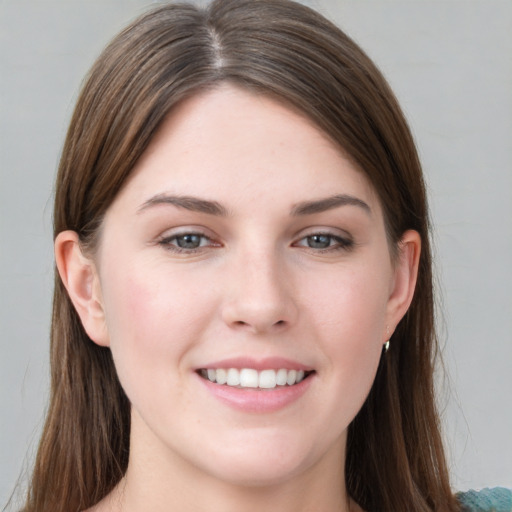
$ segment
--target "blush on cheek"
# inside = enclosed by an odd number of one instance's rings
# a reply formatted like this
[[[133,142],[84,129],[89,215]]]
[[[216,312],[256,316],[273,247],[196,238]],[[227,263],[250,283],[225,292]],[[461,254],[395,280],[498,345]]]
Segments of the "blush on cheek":
[[[121,342],[126,346],[131,346],[131,350],[142,358],[149,357],[151,353],[155,357],[164,356],[161,352],[166,350],[169,339],[169,325],[170,319],[168,300],[158,292],[158,288],[148,281],[142,279],[128,278],[124,285],[123,296],[124,306],[118,309],[120,316],[118,321],[122,322],[122,329]]]
[[[125,295],[127,303],[126,311],[128,315],[127,321],[138,323],[139,319],[147,318],[151,309],[151,303],[154,298],[154,292],[152,292],[150,287],[132,279],[128,278],[125,287]]]
[[[150,390],[156,386],[162,372],[154,362],[164,360],[162,350],[158,345],[158,329],[155,323],[155,294],[151,292],[151,284],[131,276],[116,281],[116,289],[113,295],[115,299],[110,310],[111,349],[117,373],[122,386],[132,404],[138,404],[144,396],[150,396]]]
[[[114,267],[111,268],[104,293],[106,319],[110,340],[110,345],[114,358],[131,357],[145,348],[155,339],[154,332],[149,331],[154,328],[154,295],[151,291],[151,285],[142,279],[134,277],[133,272],[123,272],[122,276]]]

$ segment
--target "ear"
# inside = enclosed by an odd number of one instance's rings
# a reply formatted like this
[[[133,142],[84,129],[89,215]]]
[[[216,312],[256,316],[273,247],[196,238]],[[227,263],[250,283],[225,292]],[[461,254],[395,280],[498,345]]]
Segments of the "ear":
[[[399,254],[394,269],[394,278],[387,306],[387,318],[388,332],[386,333],[383,341],[387,341],[407,311],[412,301],[415,289],[417,279],[421,248],[421,238],[418,232],[413,230],[408,230],[403,235],[398,245]]]
[[[54,245],[55,255],[57,268],[62,281],[88,335],[97,344],[103,346],[109,346],[109,340],[98,273],[94,261],[84,255],[76,231],[63,231],[57,235]]]

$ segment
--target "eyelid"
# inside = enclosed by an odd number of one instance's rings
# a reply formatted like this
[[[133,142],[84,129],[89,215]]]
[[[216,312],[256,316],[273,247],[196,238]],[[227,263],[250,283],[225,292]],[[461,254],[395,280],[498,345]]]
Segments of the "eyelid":
[[[321,226],[314,226],[303,229],[300,230],[294,238],[297,240],[311,236],[318,235],[331,236],[335,238],[340,238],[348,240],[353,240],[353,237],[351,233],[343,229],[335,227],[328,227],[319,225]]]
[[[157,237],[158,240],[167,239],[187,235],[187,234],[203,236],[206,238],[213,239],[218,238],[216,234],[209,229],[205,227],[198,225],[192,225],[178,225],[174,227],[169,227],[161,232]]]

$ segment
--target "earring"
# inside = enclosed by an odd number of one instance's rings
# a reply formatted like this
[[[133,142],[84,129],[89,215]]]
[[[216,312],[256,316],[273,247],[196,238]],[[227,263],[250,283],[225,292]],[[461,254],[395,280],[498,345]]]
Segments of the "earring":
[[[389,349],[390,345],[390,332],[389,327],[387,324],[386,328],[388,339],[383,345],[384,353],[387,353]]]

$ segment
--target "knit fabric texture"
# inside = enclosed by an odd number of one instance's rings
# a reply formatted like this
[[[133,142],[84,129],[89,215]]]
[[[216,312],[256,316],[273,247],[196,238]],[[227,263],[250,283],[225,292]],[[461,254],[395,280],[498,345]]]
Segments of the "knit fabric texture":
[[[500,487],[494,488],[486,488],[479,491],[470,490],[470,491],[458,493],[457,497],[462,507],[462,512],[512,512],[512,490]]]

